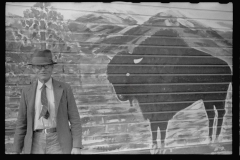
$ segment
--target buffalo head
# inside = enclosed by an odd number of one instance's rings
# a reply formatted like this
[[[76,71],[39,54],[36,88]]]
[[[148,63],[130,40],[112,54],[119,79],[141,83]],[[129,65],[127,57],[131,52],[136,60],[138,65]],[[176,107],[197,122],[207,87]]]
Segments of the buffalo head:
[[[133,93],[134,93],[135,87],[134,87],[131,85],[135,82],[132,81],[134,77],[131,76],[134,74],[134,65],[140,63],[143,58],[132,55],[128,53],[124,52],[125,53],[119,53],[112,58],[107,67],[107,73],[109,82],[113,85],[115,92],[117,96],[120,101],[125,101],[129,100],[131,106],[132,106],[132,102],[135,97]],[[139,71],[136,73],[140,73]]]

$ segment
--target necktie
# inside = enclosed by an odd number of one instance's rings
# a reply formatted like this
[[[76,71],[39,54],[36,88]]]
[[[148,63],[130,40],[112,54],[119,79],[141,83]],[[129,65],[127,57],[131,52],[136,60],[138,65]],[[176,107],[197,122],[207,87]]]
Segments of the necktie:
[[[40,114],[39,119],[43,116],[45,119],[48,119],[49,115],[48,107],[48,103],[46,93],[46,86],[44,83],[42,86],[41,96],[42,110]]]

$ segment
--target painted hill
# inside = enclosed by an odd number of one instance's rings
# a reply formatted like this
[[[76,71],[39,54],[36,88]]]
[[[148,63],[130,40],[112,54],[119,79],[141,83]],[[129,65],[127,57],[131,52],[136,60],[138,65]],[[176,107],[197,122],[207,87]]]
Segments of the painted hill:
[[[94,53],[94,47],[90,47],[94,43],[98,43],[102,41],[109,35],[118,33],[127,28],[130,26],[136,25],[137,21],[132,18],[132,17],[125,14],[122,14],[114,12],[108,12],[104,10],[98,10],[98,11],[84,15],[79,17],[74,21],[68,21],[68,26],[70,31],[78,34],[72,35],[74,41],[78,41],[83,53],[89,54]],[[86,43],[81,43],[81,42],[85,42]]]
[[[169,11],[159,13],[149,18],[146,22],[141,25],[137,25],[122,33],[117,35],[108,37],[104,40],[97,42],[102,44],[91,49],[94,49],[96,54],[99,53],[105,53],[111,55],[115,55],[116,53],[124,50],[132,53],[135,47],[139,45],[146,45],[146,41],[148,38],[152,38],[152,42],[148,42],[148,45],[169,46],[187,46],[196,49],[214,56],[232,56],[232,44],[230,43],[222,36],[215,30],[203,24],[192,19],[188,19],[188,18],[178,11],[168,10]],[[231,64],[231,59],[224,59],[230,64]],[[178,44],[180,42],[179,39],[183,39],[184,43]]]

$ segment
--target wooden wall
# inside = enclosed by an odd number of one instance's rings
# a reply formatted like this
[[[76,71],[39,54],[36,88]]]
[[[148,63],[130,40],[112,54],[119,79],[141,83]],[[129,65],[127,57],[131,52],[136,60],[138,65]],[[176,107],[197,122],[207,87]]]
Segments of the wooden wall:
[[[30,60],[32,52],[37,48],[42,49],[46,48],[52,50],[55,59],[58,63],[54,68],[53,77],[70,84],[72,88],[76,101],[83,128],[83,142],[84,148],[83,153],[88,154],[113,153],[121,154],[122,153],[151,154],[152,137],[149,120],[145,119],[137,100],[132,101],[134,106],[130,106],[129,101],[123,102],[119,101],[112,85],[107,78],[107,66],[112,58],[119,52],[126,52],[133,53],[139,45],[145,46],[144,51],[147,55],[150,48],[176,48],[176,52],[180,47],[192,48],[223,60],[232,68],[232,9],[228,10],[205,7],[199,4],[192,8],[188,8],[183,5],[169,5],[158,3],[137,4],[133,3],[117,3],[111,4],[93,3],[91,8],[83,3],[68,3],[59,6],[55,3],[6,3],[6,29],[5,74],[6,78],[5,85],[5,153],[11,153],[11,148],[22,88],[28,86],[35,78],[31,68],[25,64]],[[227,154],[231,153],[232,133],[232,118],[231,85],[229,85],[225,106],[225,115],[219,142],[220,149],[210,145],[208,138],[208,120],[203,101],[199,100],[176,113],[168,124],[166,140],[167,153],[171,154],[182,153],[220,153]],[[146,40],[151,37],[157,36],[150,42]],[[230,4],[219,4],[221,8]],[[161,133],[158,129],[158,139]],[[223,83],[219,77],[219,83]],[[207,28],[209,24],[212,29]],[[180,43],[179,39],[185,43]]]

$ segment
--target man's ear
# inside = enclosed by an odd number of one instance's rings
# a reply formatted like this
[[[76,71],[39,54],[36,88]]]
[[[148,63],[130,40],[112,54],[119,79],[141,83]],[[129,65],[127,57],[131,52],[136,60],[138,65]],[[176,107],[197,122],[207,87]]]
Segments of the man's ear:
[[[53,70],[55,65],[53,63],[52,67],[52,71]],[[63,64],[63,68],[64,70],[64,66]]]

